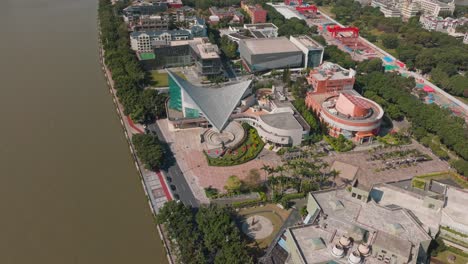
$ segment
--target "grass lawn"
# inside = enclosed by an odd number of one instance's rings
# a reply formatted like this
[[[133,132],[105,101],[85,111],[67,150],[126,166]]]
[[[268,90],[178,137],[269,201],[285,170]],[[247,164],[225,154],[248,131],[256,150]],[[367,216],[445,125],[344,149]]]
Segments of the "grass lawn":
[[[455,97],[466,104],[468,104],[468,98],[456,96]]]
[[[335,18],[335,14],[334,14],[331,12],[332,6],[321,6],[317,8],[319,9],[319,11],[333,18]]]
[[[259,136],[256,130],[252,127],[247,124],[243,123],[242,125],[247,135],[245,141],[235,150],[229,150],[221,157],[214,158],[206,155],[208,162],[209,166],[232,166],[242,164],[247,162],[255,158],[260,153],[263,148],[265,144]]]
[[[415,176],[414,179],[418,179],[423,180],[427,182],[431,179],[438,180],[447,179],[451,179],[464,188],[468,188],[468,182],[467,182],[461,178],[461,176],[454,172],[448,171],[450,172],[431,173],[432,174],[421,175]]]
[[[377,29],[372,29],[370,32],[372,35],[379,36],[383,34],[385,32],[380,31]]]
[[[268,204],[262,207],[254,207],[242,209],[239,211],[239,215],[247,218],[254,215],[259,215],[268,218],[272,222],[273,228],[273,232],[266,238],[255,241],[261,249],[266,248],[272,241],[275,236],[279,231],[285,220],[286,220],[290,213],[289,211],[282,209],[273,204]],[[249,246],[255,246],[254,240]]]
[[[378,137],[378,141],[383,143],[386,145],[396,146],[409,144],[411,143],[411,139],[400,134],[390,134],[390,133],[382,137]]]
[[[396,58],[398,57],[397,54],[396,49],[389,49],[384,47],[380,39],[378,39],[374,44],[383,50],[387,52]]]
[[[151,71],[152,82],[152,86],[159,87],[167,87],[168,85],[168,74],[165,72]],[[182,75],[184,74],[180,72],[176,72],[176,74],[184,79],[186,79],[185,75]]]
[[[466,258],[457,254],[454,253],[447,250],[440,253],[435,257],[436,259],[441,261],[445,263],[449,263],[447,259],[448,256],[450,255],[454,255],[456,256],[456,260],[455,260],[454,264],[464,264],[468,263],[468,258]]]

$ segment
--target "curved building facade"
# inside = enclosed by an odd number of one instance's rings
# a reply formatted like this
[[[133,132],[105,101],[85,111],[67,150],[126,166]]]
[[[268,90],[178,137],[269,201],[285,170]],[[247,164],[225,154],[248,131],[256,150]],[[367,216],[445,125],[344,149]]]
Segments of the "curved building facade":
[[[363,97],[352,89],[355,79],[353,70],[346,70],[335,64],[325,63],[322,66],[311,71],[308,77],[309,84],[312,85],[313,90],[308,93],[306,99],[306,105],[314,111],[319,117],[321,121],[327,124],[331,136],[337,137],[341,135],[360,143],[371,142],[378,133],[384,113],[382,107],[373,101]]]

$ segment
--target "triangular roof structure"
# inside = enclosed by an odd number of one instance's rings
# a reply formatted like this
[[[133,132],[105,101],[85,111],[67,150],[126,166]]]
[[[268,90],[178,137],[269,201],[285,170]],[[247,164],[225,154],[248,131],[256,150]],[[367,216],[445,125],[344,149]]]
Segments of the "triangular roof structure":
[[[168,70],[169,77],[173,79],[177,83],[180,88],[184,90],[199,108],[206,118],[217,131],[222,131],[228,123],[229,118],[232,112],[239,103],[252,81],[250,80],[224,86],[217,88],[204,87],[196,86],[185,80],[176,74]]]

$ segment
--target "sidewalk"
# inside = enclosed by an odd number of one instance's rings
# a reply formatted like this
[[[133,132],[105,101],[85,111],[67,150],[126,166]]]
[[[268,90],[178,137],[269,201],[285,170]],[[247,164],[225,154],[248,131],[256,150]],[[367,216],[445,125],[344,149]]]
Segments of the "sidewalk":
[[[118,100],[116,95],[116,91],[114,88],[114,84],[111,73],[107,67],[103,66],[104,73],[108,83],[110,92],[113,96],[113,100],[122,125],[123,126],[125,135],[128,140],[130,146],[130,150],[135,160],[135,165],[139,173],[145,193],[150,203],[150,208],[155,215],[164,204],[164,203],[173,199],[164,176],[161,172],[153,172],[145,169],[143,164],[138,159],[136,155],[132,144],[131,139],[134,134],[144,134],[144,128],[140,125],[133,122],[130,117],[123,114],[123,107]],[[103,65],[105,65],[103,56],[101,56]]]

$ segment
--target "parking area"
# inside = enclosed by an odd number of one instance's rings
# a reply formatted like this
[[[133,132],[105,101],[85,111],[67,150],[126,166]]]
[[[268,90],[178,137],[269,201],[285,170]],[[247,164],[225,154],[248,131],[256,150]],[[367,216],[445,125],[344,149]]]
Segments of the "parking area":
[[[331,164],[337,161],[357,167],[356,177],[360,183],[366,186],[372,186],[373,184],[406,180],[418,175],[447,171],[449,170],[449,164],[445,161],[441,160],[425,147],[414,141],[412,144],[403,146],[388,148],[373,150],[372,149],[342,153],[333,152],[330,156],[323,157],[323,160]],[[422,160],[418,161],[413,157],[415,152],[419,155],[427,155],[430,160]],[[336,183],[339,185],[346,183],[338,177]],[[412,155],[404,155],[409,152]]]

